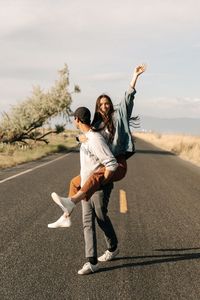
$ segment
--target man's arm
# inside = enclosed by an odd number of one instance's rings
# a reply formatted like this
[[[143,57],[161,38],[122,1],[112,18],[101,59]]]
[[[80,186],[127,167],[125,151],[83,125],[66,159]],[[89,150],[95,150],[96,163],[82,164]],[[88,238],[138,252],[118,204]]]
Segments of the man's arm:
[[[101,183],[104,185],[106,185],[112,178],[114,171],[110,171],[110,170],[106,168],[104,174],[104,181]]]
[[[101,164],[105,166],[105,171],[104,175],[105,179],[105,184],[110,180],[112,176],[114,171],[117,169],[118,165],[118,164],[115,157],[114,157],[107,144],[106,143],[105,139],[103,137],[100,133],[95,133],[93,136],[92,144],[91,145],[91,150],[96,157],[97,157]]]

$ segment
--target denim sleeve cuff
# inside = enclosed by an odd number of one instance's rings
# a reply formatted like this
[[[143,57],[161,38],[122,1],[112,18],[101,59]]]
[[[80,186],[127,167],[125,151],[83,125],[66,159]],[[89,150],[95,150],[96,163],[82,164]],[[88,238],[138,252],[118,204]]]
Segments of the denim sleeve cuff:
[[[132,93],[136,94],[136,91],[134,87],[133,89],[130,85],[128,89],[127,90],[127,91],[130,95]]]

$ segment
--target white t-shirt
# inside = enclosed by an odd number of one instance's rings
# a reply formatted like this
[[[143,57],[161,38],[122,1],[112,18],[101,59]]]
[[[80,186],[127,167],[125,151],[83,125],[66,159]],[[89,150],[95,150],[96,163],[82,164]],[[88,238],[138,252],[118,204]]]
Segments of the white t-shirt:
[[[102,135],[98,132],[95,132],[91,130],[89,130],[85,135],[87,139],[87,141],[81,144],[80,151],[80,168],[81,182],[81,186],[84,186],[83,185],[89,177],[91,175],[96,171],[103,165],[107,169],[111,171],[115,171],[118,165],[118,164],[115,158],[111,152],[105,140]]]

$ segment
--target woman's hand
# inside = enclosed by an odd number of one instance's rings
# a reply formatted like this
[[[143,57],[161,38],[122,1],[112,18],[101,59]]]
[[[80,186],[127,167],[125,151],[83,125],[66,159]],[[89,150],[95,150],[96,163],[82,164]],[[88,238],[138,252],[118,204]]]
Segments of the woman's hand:
[[[142,64],[138,66],[134,69],[134,71],[133,76],[131,82],[130,81],[130,85],[133,89],[135,88],[138,76],[142,74],[144,71],[145,73],[146,68],[146,64]]]
[[[138,66],[134,69],[134,72],[133,77],[134,75],[138,76],[142,74],[144,71],[145,73],[146,68],[147,68],[146,64],[142,64]]]

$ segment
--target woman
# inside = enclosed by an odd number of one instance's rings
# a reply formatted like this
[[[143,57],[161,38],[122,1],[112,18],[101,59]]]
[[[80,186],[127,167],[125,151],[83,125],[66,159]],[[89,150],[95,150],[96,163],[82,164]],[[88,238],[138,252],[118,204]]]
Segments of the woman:
[[[131,82],[130,81],[130,86],[123,99],[115,111],[110,97],[104,94],[99,96],[97,99],[96,104],[94,119],[92,123],[94,131],[98,131],[103,135],[107,142],[118,163],[118,167],[114,173],[113,171],[112,177],[106,178],[104,166],[88,178],[88,179],[82,187],[80,185],[80,175],[73,178],[70,183],[69,194],[68,196],[74,205],[84,199],[87,201],[101,186],[106,184],[111,181],[118,181],[125,177],[127,170],[127,164],[126,159],[134,153],[134,145],[129,126],[129,120],[130,122],[134,102],[135,88],[138,77],[146,70],[146,65],[140,65],[135,68]],[[71,225],[69,214],[65,213],[55,222],[47,225],[49,228],[68,227]],[[55,192],[52,195],[53,200],[58,204],[60,198]],[[81,142],[85,142],[82,138]]]

